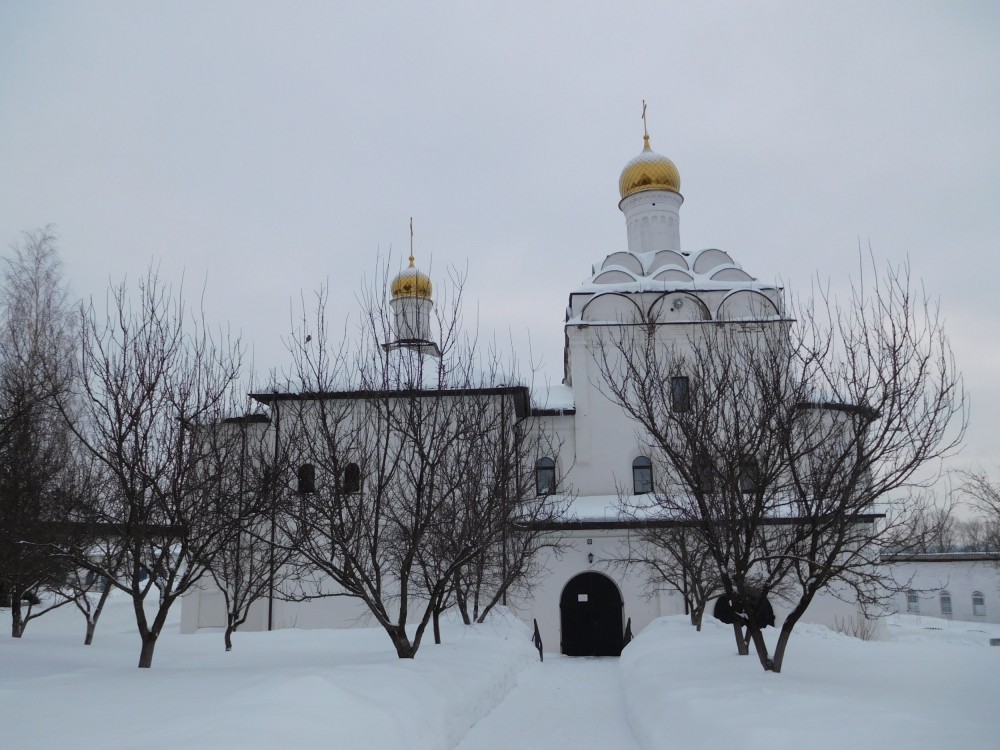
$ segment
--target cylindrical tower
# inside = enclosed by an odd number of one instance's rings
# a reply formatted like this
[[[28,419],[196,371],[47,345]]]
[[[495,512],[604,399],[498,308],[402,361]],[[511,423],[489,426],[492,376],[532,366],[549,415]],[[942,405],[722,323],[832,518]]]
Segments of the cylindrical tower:
[[[621,174],[619,183],[621,199],[619,206],[626,219],[628,250],[634,253],[647,253],[665,250],[680,251],[679,212],[684,197],[680,194],[680,178],[678,170],[671,160],[651,150],[648,132],[644,137],[644,147],[642,152],[625,166]]]
[[[431,340],[430,315],[433,307],[432,294],[432,285],[429,277],[417,269],[414,264],[414,256],[409,257],[409,267],[398,274],[391,284],[391,304],[394,314],[394,331],[398,342],[426,342]]]

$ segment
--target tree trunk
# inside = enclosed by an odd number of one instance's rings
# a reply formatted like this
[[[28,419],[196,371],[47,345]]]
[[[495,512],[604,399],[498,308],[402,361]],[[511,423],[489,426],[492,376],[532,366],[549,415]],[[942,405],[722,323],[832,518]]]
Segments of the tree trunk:
[[[111,585],[106,583],[94,611],[92,615],[87,616],[87,630],[85,640],[85,645],[92,645],[94,633],[98,621],[111,591]]]
[[[401,626],[387,626],[386,630],[396,650],[398,658],[403,659],[409,658],[410,659],[414,658],[416,650],[406,634],[405,629]]]
[[[472,623],[468,610],[467,599],[462,588],[458,585],[456,585],[455,589],[457,605],[465,625],[471,625]]]
[[[773,660],[771,659],[761,630],[757,628],[748,633],[754,644],[759,659],[762,666],[765,671],[776,671]]]
[[[739,655],[744,656],[748,655],[749,651],[747,642],[744,638],[742,622],[738,619],[735,619],[732,625]]]
[[[794,625],[794,623],[789,624],[787,618],[781,629],[773,660],[773,671],[780,673],[782,665],[784,653]]]
[[[12,598],[11,605],[12,628],[11,633],[13,638],[20,638],[23,633],[25,625],[22,615],[21,600],[20,596],[16,592]]]
[[[227,627],[224,634],[225,651],[228,652],[232,650],[232,634],[235,628],[234,628],[231,623]]]
[[[143,637],[142,644],[138,668],[150,668],[152,663],[154,649],[156,644],[157,636],[149,634]]]
[[[788,641],[795,626],[805,610],[805,607],[800,604],[786,617],[782,625],[773,660],[775,672],[780,672]]]
[[[692,624],[696,627],[696,632],[700,632],[702,627],[703,617],[705,609],[705,604],[702,604],[700,607],[692,608],[691,615]]]
[[[434,643],[439,646],[442,642],[441,637],[439,617],[440,617],[440,612],[435,609],[433,613],[433,625]]]

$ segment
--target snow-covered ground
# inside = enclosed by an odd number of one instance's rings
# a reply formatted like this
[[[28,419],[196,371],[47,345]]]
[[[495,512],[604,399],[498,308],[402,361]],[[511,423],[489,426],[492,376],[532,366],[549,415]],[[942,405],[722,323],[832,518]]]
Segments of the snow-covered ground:
[[[679,617],[654,621],[618,659],[575,659],[550,655],[539,665],[524,625],[508,619],[472,629],[448,623],[442,647],[426,641],[414,661],[398,661],[385,634],[379,629],[285,631],[236,634],[234,652],[224,653],[220,631],[180,636],[175,620],[160,640],[151,670],[136,670],[139,643],[128,601],[112,599],[90,647],[83,647],[83,619],[67,607],[30,623],[23,640],[0,636],[0,721],[4,748],[231,748],[243,750],[317,747],[488,750],[495,748],[640,748],[644,750],[738,747],[743,750],[878,748],[994,750],[1000,746],[1000,647],[988,647],[989,637],[1000,637],[1000,627],[901,617],[889,620],[889,642],[862,642],[816,626],[801,626],[791,643],[782,675],[764,674],[753,656],[736,657],[730,629],[709,621],[699,635]]]
[[[544,663],[535,663],[520,674],[517,686],[497,709],[471,729],[457,750],[507,750],[511,748],[569,748],[576,750],[639,750],[628,724],[619,674],[619,660],[614,658],[566,657],[557,654],[546,656]]]
[[[415,660],[399,660],[382,629],[322,630],[283,630],[270,633],[236,633],[233,652],[225,653],[221,631],[180,635],[176,617],[159,640],[151,670],[136,669],[140,645],[128,600],[113,598],[98,624],[93,646],[83,647],[84,621],[71,607],[64,607],[30,623],[22,640],[0,637],[0,747],[132,750],[319,748],[437,750],[454,747],[472,725],[497,705],[515,684],[518,671],[537,660],[527,627],[513,618],[472,629],[451,623],[445,624],[443,645],[435,646],[429,632]]]
[[[781,674],[764,674],[755,655],[737,657],[731,628],[706,617],[702,634],[696,632],[680,618],[663,618],[652,623],[622,655],[620,671],[631,728],[644,750],[738,747],[742,750],[772,750],[801,747],[813,750],[834,750],[901,747],[907,750],[997,750],[1000,746],[1000,647],[989,647],[989,637],[1000,637],[999,626],[896,615],[888,619],[887,641],[867,642],[815,625],[799,625],[791,638]],[[775,631],[766,630],[770,641]]]

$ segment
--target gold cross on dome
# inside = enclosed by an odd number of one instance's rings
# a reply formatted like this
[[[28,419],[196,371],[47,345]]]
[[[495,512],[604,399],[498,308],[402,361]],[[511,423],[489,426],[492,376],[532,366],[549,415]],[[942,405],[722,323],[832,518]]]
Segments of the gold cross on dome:
[[[413,219],[414,218],[410,217],[410,247],[409,264],[411,268],[414,267],[413,240],[414,240],[413,223]]]

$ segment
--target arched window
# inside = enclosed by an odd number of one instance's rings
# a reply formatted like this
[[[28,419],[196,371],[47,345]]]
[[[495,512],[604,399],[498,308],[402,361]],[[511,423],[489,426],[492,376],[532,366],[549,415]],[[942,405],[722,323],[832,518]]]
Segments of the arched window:
[[[315,492],[315,465],[307,463],[301,465],[298,470],[297,477],[297,490],[299,494],[310,494]]]
[[[632,464],[634,494],[638,495],[653,492],[653,483],[652,464],[650,458],[643,456],[635,458]]]
[[[547,457],[542,457],[537,460],[535,466],[536,490],[538,495],[543,495],[552,494],[555,490],[556,485],[555,464],[554,459]]]
[[[985,598],[983,593],[975,590],[972,594],[973,615],[978,616],[986,616],[986,611]]]
[[[915,614],[919,612],[919,599],[917,593],[911,590],[907,592],[907,612]]]
[[[361,492],[361,470],[357,463],[349,463],[345,468],[343,472],[343,494],[356,494]]]
[[[941,590],[939,597],[941,614],[945,616],[952,616],[952,602],[950,592],[946,590]]]

